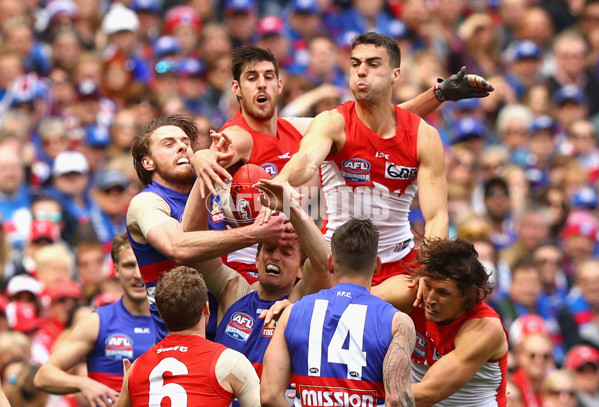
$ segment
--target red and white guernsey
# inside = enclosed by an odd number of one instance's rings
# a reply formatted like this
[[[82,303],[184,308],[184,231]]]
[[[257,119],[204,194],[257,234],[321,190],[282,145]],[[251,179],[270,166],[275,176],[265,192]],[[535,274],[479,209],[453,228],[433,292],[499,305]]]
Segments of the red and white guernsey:
[[[451,323],[444,325],[439,325],[426,319],[424,310],[420,308],[415,308],[410,315],[414,322],[416,331],[416,344],[411,358],[412,376],[412,382],[420,382],[430,367],[439,359],[455,349],[454,341],[457,334],[465,322],[471,319],[487,317],[501,318],[490,306],[482,302],[473,309]],[[437,407],[505,407],[507,403],[506,395],[507,363],[508,352],[499,359],[487,361],[475,374],[467,384],[451,396],[435,405]]]
[[[246,164],[253,164],[261,166],[273,179],[287,163],[293,154],[297,153],[303,135],[288,121],[282,118],[277,118],[277,135],[266,134],[255,130],[250,127],[239,109],[236,116],[226,122],[222,127],[220,131],[230,127],[237,126],[247,131],[251,136],[253,140],[252,152],[249,159]],[[226,261],[232,267],[237,270],[240,263],[253,265],[255,264],[257,244],[228,254]]]
[[[202,406],[227,407],[233,401],[233,394],[225,390],[218,382],[215,372],[216,364],[220,356],[227,348],[221,344],[217,344],[197,335],[172,335],[165,338],[136,360],[129,375],[128,388],[132,406],[160,406],[164,405],[179,406]]]
[[[329,244],[335,229],[352,218],[361,216],[370,218],[379,230],[379,255],[384,263],[396,262],[407,255],[414,246],[413,237],[408,219],[411,204],[417,190],[416,179],[418,165],[417,156],[417,135],[421,118],[406,110],[395,106],[397,118],[397,133],[391,138],[383,139],[371,130],[357,117],[354,101],[349,101],[336,108],[344,116],[346,140],[344,146],[340,151],[329,156],[320,166],[322,190],[325,202],[326,216],[323,232]]]

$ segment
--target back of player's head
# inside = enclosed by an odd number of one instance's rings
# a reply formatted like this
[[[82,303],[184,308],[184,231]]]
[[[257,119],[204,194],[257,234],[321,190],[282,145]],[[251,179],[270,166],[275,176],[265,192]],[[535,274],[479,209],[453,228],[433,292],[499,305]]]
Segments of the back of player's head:
[[[471,309],[483,299],[492,292],[487,271],[478,259],[478,254],[472,244],[460,238],[452,240],[436,238],[429,238],[424,240],[419,247],[418,262],[423,267],[412,270],[416,276],[440,280],[450,279],[455,282],[460,293],[465,297],[464,310],[467,311]]]
[[[367,33],[363,33],[356,37],[352,42],[352,50],[359,45],[373,45],[377,47],[382,47],[386,49],[390,59],[391,68],[399,68],[401,63],[401,52],[397,40],[389,36],[373,32],[369,32]]]
[[[179,266],[168,272],[162,274],[156,286],[155,299],[158,310],[169,332],[177,332],[192,328],[199,322],[203,314],[204,307],[208,299],[207,289],[202,275],[194,269],[184,266]]]
[[[115,265],[119,263],[120,255],[123,250],[131,247],[126,231],[118,234],[114,237],[111,249],[111,257]]]
[[[237,48],[232,51],[232,57],[231,68],[234,81],[239,81],[244,68],[250,65],[261,62],[271,62],[274,66],[274,68],[277,78],[279,77],[279,71],[278,62],[270,50],[254,46],[247,46],[245,47]]]
[[[151,137],[158,128],[169,126],[179,127],[190,139],[192,147],[195,149],[196,143],[198,136],[198,129],[192,117],[184,115],[175,115],[171,116],[161,116],[154,119],[145,125],[141,132],[136,137],[132,149],[132,153],[134,161],[134,166],[138,176],[143,185],[149,185],[152,181],[152,173],[144,168],[142,161],[145,156],[150,156],[150,145]]]
[[[379,233],[375,225],[368,219],[357,219],[355,218],[348,221],[339,227],[332,236],[331,247],[335,268],[335,273],[339,275],[348,274],[361,274],[365,275],[373,273],[375,268],[378,250],[378,245]]]

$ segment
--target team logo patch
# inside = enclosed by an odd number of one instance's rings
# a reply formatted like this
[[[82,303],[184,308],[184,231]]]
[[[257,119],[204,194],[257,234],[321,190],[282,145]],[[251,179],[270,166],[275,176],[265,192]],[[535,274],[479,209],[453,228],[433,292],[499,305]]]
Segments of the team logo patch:
[[[276,165],[272,163],[264,163],[266,164],[262,164],[261,166],[269,175],[272,178],[278,174],[278,169]]]
[[[274,334],[274,331],[276,326],[276,322],[273,319],[268,325],[264,325],[262,329],[262,337],[267,337],[271,338]]]
[[[435,348],[435,350],[433,356],[433,360],[439,360],[443,355],[439,353],[438,349]]]
[[[416,357],[421,358],[425,358],[426,356],[427,340],[422,334],[418,333],[416,335],[416,341],[413,353]]]
[[[116,359],[133,358],[133,340],[129,336],[122,334],[114,334],[105,339],[105,356],[109,358]]]
[[[242,198],[240,198],[237,202],[237,210],[240,217],[242,221],[248,223],[252,221],[252,213],[250,204],[246,199]]]
[[[342,163],[341,176],[348,181],[357,183],[361,183],[370,182],[371,176],[370,172],[371,166],[369,162],[363,159],[355,158],[344,160]]]
[[[238,340],[243,341],[247,341],[254,325],[254,319],[246,313],[240,312],[235,312],[231,317],[225,329],[225,333],[232,338]]]
[[[389,162],[386,162],[385,178],[388,179],[410,180],[415,178],[417,173],[417,168],[413,167],[409,167],[399,166]]]

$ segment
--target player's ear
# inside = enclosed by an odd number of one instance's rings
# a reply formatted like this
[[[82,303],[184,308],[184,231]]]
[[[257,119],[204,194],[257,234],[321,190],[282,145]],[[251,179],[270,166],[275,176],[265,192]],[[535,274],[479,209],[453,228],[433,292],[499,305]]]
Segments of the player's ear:
[[[381,267],[382,263],[380,256],[377,256],[375,263],[375,267],[374,274],[378,273]]]
[[[331,274],[335,273],[334,272],[334,262],[333,258],[331,254],[329,254],[327,259],[328,269]]]
[[[210,312],[209,302],[207,300],[206,302],[203,309],[203,315],[204,315],[209,318]]]
[[[279,78],[278,80],[277,93],[280,95],[282,93],[283,89],[283,83],[282,79]]]
[[[241,95],[239,88],[239,82],[235,80],[233,80],[231,84],[231,88],[233,92],[238,98],[242,96]]]
[[[394,68],[393,70],[393,74],[392,83],[396,84],[399,80],[400,72],[400,68]]]
[[[146,156],[142,158],[142,165],[144,169],[148,171],[152,171],[155,169],[153,160],[149,157]]]

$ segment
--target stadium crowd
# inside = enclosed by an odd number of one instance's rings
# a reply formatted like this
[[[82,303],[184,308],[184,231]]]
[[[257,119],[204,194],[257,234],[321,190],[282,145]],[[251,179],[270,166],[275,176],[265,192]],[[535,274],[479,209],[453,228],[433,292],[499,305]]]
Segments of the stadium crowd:
[[[0,333],[0,368],[2,389],[13,406],[88,406],[90,391],[57,397],[36,389],[33,378],[63,341],[74,343],[68,334],[79,321],[91,321],[89,313],[139,289],[139,277],[121,277],[111,243],[126,230],[126,212],[133,197],[144,190],[131,156],[134,142],[142,127],[157,116],[189,115],[199,129],[197,148],[210,147],[210,130],[219,130],[239,109],[238,96],[231,88],[232,50],[249,44],[269,49],[278,60],[283,86],[278,108],[281,117],[312,117],[352,98],[347,85],[350,66],[351,41],[360,33],[373,31],[395,37],[401,49],[401,74],[392,91],[393,103],[405,103],[466,66],[468,73],[484,76],[495,88],[488,97],[444,102],[424,119],[439,131],[444,148],[450,235],[472,242],[495,288],[485,301],[496,310],[509,334],[507,406],[599,406],[599,201],[597,189],[599,166],[599,0],[145,0],[0,0]],[[425,233],[425,218],[415,198],[409,217],[417,245]],[[73,359],[62,367],[73,375],[88,376],[85,364]],[[118,358],[133,354],[133,349],[114,348]],[[73,386],[53,393],[83,392],[83,388]],[[143,307],[133,315],[144,319],[151,312]]]

